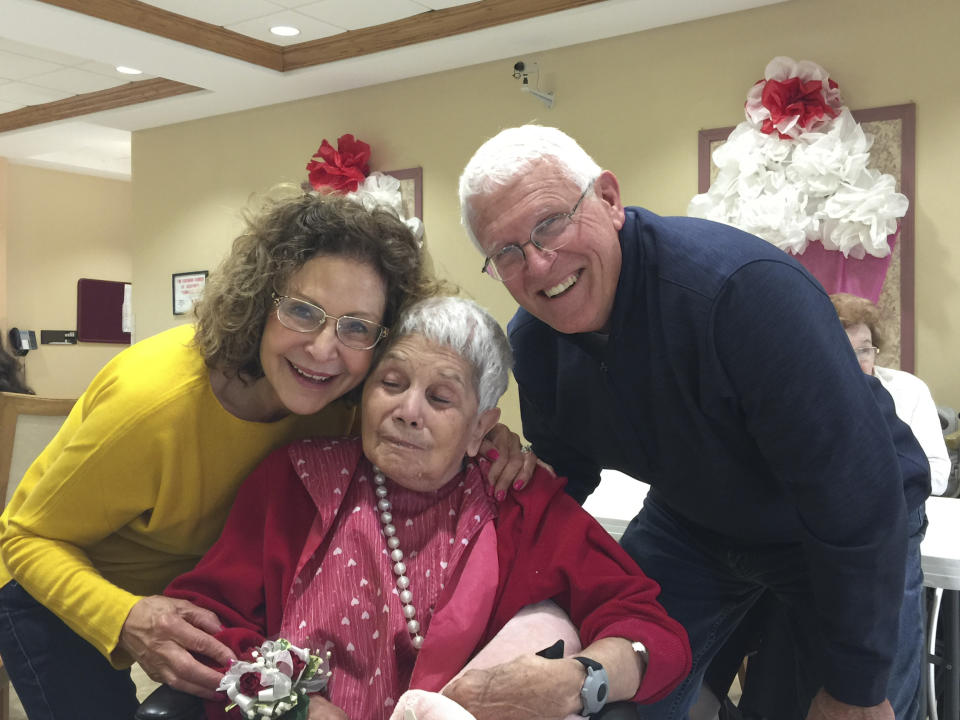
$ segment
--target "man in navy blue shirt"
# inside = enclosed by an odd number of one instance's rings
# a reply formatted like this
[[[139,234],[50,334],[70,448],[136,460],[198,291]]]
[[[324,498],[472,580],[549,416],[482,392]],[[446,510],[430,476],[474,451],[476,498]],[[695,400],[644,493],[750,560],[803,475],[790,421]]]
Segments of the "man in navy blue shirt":
[[[525,434],[537,455],[569,479],[568,492],[582,502],[597,485],[601,468],[614,468],[649,483],[652,491],[620,541],[649,576],[661,583],[663,605],[689,632],[694,662],[691,676],[665,700],[641,710],[641,718],[686,718],[710,659],[763,591],[770,588],[791,609],[802,631],[801,663],[819,673],[820,691],[805,701],[808,720],[913,718],[923,660],[920,600],[904,605],[905,589],[919,589],[923,502],[929,491],[929,467],[909,428],[897,419],[890,395],[861,371],[827,294],[797,262],[770,244],[728,226],[687,218],[665,218],[622,204],[616,176],[600,168],[570,137],[552,128],[529,126],[504,131],[478,149],[459,181],[464,227],[485,258],[484,271],[503,283],[521,307],[509,325]]]

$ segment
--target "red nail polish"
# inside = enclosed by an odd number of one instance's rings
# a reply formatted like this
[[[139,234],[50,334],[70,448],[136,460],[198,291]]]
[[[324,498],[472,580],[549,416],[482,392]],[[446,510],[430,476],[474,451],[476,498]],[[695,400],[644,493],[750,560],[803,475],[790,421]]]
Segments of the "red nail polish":
[[[499,452],[495,449],[491,449],[487,454],[487,458],[493,461],[497,460],[500,456]]]
[[[498,502],[502,502],[505,498],[507,493],[503,490],[498,490],[496,493],[496,499]]]
[[[519,479],[514,482],[513,486],[514,490],[520,491],[524,486],[523,481]]]

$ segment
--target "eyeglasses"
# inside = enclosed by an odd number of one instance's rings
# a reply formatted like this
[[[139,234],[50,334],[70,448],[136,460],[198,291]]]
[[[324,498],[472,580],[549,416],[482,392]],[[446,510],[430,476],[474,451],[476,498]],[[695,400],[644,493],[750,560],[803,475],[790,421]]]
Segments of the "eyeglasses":
[[[502,282],[512,278],[523,269],[526,263],[524,247],[531,244],[542,252],[552,252],[561,248],[571,239],[563,234],[573,222],[574,216],[584,199],[593,187],[595,181],[591,180],[571,210],[548,217],[536,224],[531,231],[529,240],[520,244],[508,244],[486,259],[481,271]]]
[[[370,320],[347,315],[336,317],[329,314],[321,307],[293,297],[274,295],[273,301],[276,306],[277,318],[284,327],[300,333],[314,332],[323,325],[328,318],[336,321],[335,332],[339,341],[349,348],[360,350],[372,349],[388,332],[387,328]]]
[[[867,347],[855,348],[855,352],[859,361],[866,360],[874,360],[879,352],[879,348],[875,346],[865,346]]]

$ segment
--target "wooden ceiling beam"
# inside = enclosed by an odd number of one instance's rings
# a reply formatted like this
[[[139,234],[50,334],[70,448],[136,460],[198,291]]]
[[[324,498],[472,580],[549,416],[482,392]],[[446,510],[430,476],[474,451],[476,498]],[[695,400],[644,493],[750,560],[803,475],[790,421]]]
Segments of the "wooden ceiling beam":
[[[481,0],[470,4],[422,13],[399,20],[286,47],[283,51],[283,71],[289,71],[430,41],[605,1],[601,0],[495,0]]]
[[[45,3],[118,24],[281,72],[299,69],[417,44],[606,1],[596,0],[481,0],[469,4],[421,13],[414,16],[313,41],[282,47],[135,0],[39,0]],[[6,131],[196,91],[202,89],[160,77],[0,114],[0,132]]]
[[[198,91],[203,89],[163,78],[155,78],[131,83],[105,90],[77,95],[61,100],[23,108],[0,114],[0,132],[8,131],[74,117]]]
[[[42,2],[170,39],[213,52],[279,71],[283,70],[282,47],[234,32],[221,27],[162,9],[137,0],[39,0]]]

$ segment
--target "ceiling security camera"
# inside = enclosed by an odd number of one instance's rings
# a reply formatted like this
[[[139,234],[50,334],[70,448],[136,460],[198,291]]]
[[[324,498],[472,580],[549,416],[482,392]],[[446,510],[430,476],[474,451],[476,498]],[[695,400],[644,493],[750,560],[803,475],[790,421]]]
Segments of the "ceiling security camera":
[[[516,61],[513,66],[513,78],[521,80],[521,90],[531,94],[545,104],[548,109],[553,107],[554,100],[554,96],[553,92],[547,92],[539,90],[539,67],[537,62],[533,62],[529,66],[523,61]],[[530,84],[530,75],[534,76],[536,80],[536,84]]]

